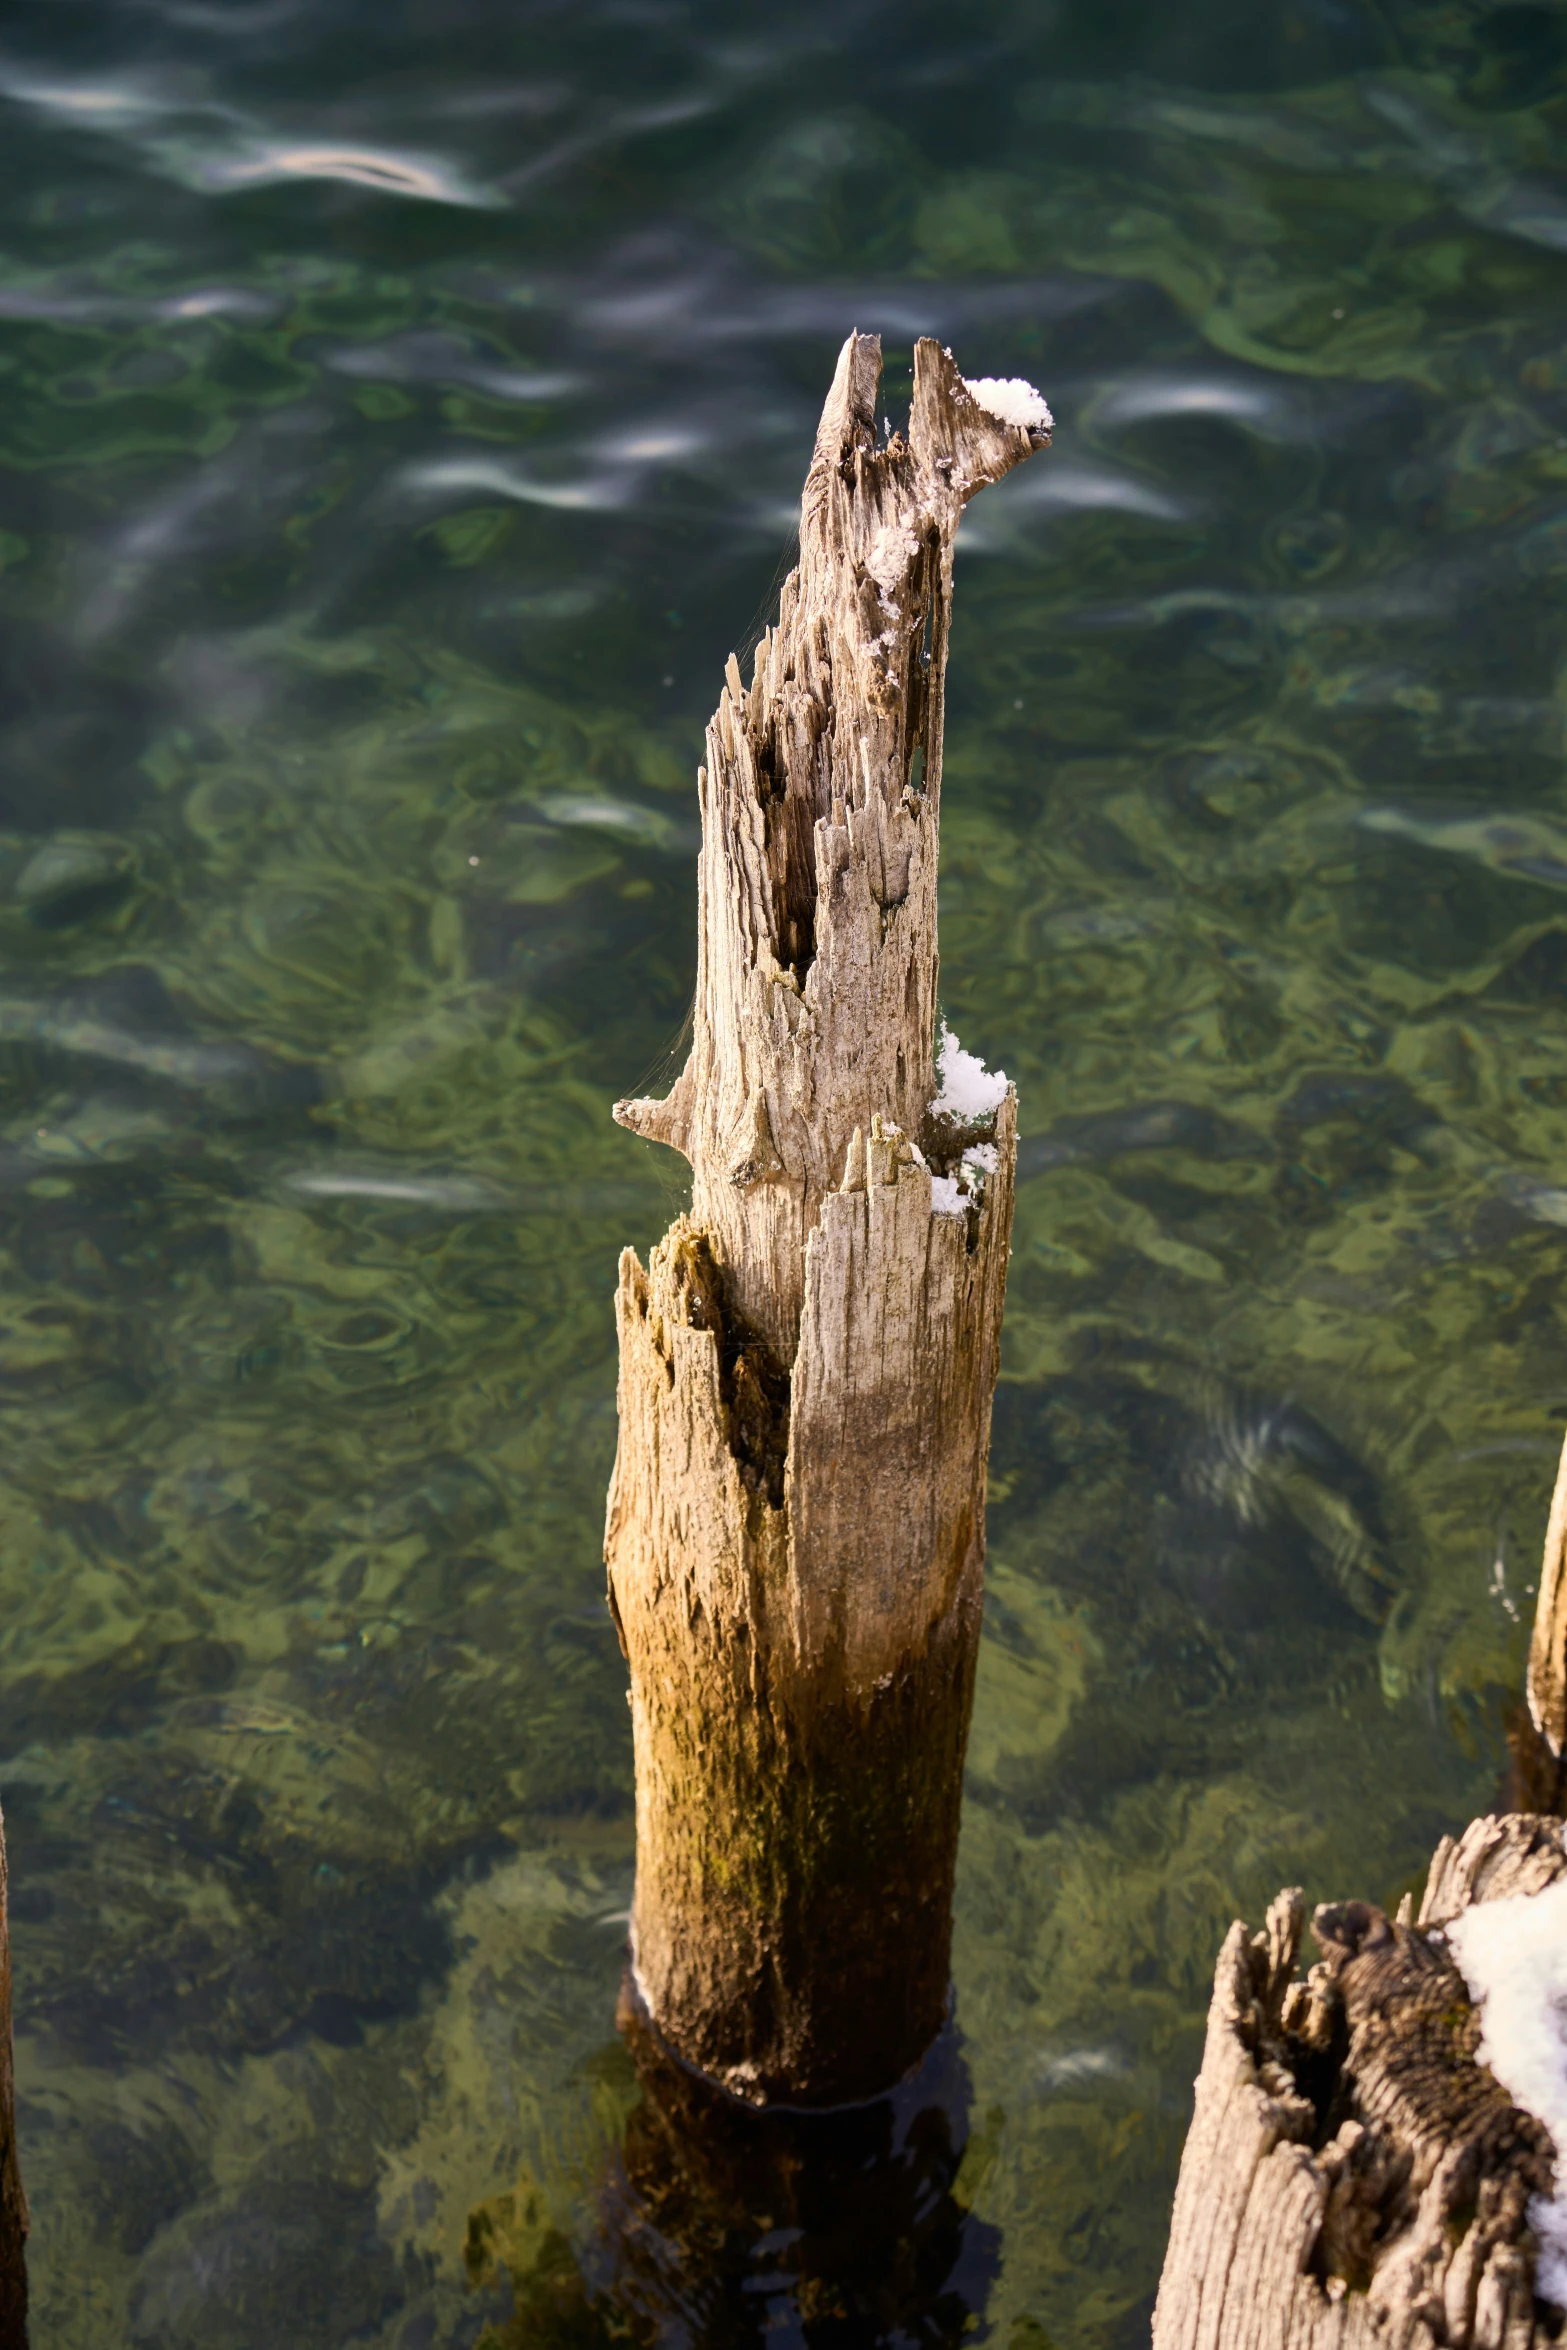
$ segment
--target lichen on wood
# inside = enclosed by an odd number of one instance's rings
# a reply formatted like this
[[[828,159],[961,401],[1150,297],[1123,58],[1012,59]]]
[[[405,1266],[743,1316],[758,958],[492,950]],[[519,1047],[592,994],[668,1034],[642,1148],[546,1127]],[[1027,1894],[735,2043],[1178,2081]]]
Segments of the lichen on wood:
[[[631,1670],[639,1854],[632,1931],[636,1984],[652,2021],[678,2055],[749,2098],[828,2102],[882,2091],[914,2063],[942,2024],[961,1774],[981,1609],[986,1457],[1012,1215],[1015,1096],[972,1133],[934,1116],[937,1009],[936,881],[953,540],[966,501],[1049,439],[989,413],[936,342],[918,343],[908,432],[878,432],[879,343],[856,334],[843,346],[802,497],[800,555],[746,683],[732,657],[698,777],[703,828],[692,1054],[668,1098],[617,1103],[621,1123],[684,1152],[693,1167],[693,1205],[643,1265],[627,1250],[618,1289],[620,1439],[605,1532],[611,1603]]]

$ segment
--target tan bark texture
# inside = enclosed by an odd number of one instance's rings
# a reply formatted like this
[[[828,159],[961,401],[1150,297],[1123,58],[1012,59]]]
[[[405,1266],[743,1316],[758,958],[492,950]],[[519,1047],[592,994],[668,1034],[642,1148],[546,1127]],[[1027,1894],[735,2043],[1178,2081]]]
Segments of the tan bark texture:
[[[651,2020],[676,2054],[750,2099],[828,2103],[883,2091],[919,2058],[944,2016],[960,1782],[981,1609],[985,1470],[1012,1211],[1016,1100],[971,1121],[935,1114],[936,900],[943,702],[954,535],[966,499],[1045,443],[1044,431],[1002,422],[981,405],[938,344],[917,344],[909,434],[877,432],[878,343],[857,334],[843,347],[801,503],[801,555],[746,683],[732,658],[702,767],[698,971],[691,1058],[666,1100],[618,1103],[622,1123],[685,1152],[693,1168],[693,1204],[643,1265],[627,1250],[618,1289],[620,1439],[605,1534],[611,1602],[630,1665],[639,1829],[632,1963]]]
[[[1303,1913],[1299,1892],[1280,1893],[1260,1935],[1234,1924],[1220,1953],[1193,2121],[1184,2153],[1153,2327],[1154,2350],[1485,2350],[1528,2350],[1558,2340],[1556,2316],[1534,2301],[1530,2199],[1551,2189],[1554,2147],[1541,2123],[1515,2106],[1476,2055],[1481,2021],[1436,1929],[1474,1902],[1539,1891],[1567,1873],[1560,1820],[1513,1816],[1480,1821],[1436,1850],[1418,1926],[1357,1901],[1317,1910],[1313,1928],[1324,1958],[1302,1983],[1294,1966]]]
[[[1567,1746],[1567,1447],[1564,1443],[1549,1517],[1527,1673],[1527,1700],[1532,1723],[1554,1758],[1561,1759]]]

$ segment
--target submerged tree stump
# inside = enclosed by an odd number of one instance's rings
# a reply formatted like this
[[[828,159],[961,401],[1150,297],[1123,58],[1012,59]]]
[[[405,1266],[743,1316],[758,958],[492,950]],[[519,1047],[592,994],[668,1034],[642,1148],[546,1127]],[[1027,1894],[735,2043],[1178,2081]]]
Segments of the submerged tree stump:
[[[653,2026],[677,2056],[748,2099],[830,2103],[882,2092],[918,2061],[944,2020],[962,1767],[980,1622],[986,1461],[1012,1212],[1016,1095],[1002,1083],[948,1115],[936,1097],[938,828],[953,539],[966,500],[1047,442],[1048,410],[1026,385],[967,384],[936,342],[917,344],[909,433],[878,436],[879,341],[855,334],[843,347],[804,489],[799,557],[746,685],[732,656],[700,773],[699,955],[691,1057],[667,1099],[617,1103],[621,1123],[684,1152],[693,1169],[693,1204],[643,1265],[624,1252],[618,1290],[620,1440],[606,1519],[610,1601],[630,1668],[637,1798],[633,1979]]]
[[[1454,1924],[1482,1904],[1538,1898],[1566,1880],[1561,1761],[1567,1706],[1567,1450],[1548,1531],[1529,1669],[1527,1722],[1511,1734],[1520,1798],[1552,1807],[1485,1818],[1437,1846],[1418,1920],[1356,1901],[1317,1909],[1313,1928],[1323,1959],[1301,1982],[1295,1964],[1303,1913],[1298,1890],[1279,1894],[1259,1935],[1236,1922],[1220,1952],[1191,2129],[1184,2151],[1153,2327],[1154,2350],[1499,2350],[1560,2344],[1563,2311],[1536,2290],[1566,2291],[1553,2189],[1567,2185],[1567,2148],[1488,2069],[1487,2001],[1477,2006],[1450,1943],[1465,1957],[1467,1930]],[[1545,1983],[1529,2069],[1567,2073],[1567,2048]],[[1516,1910],[1504,1922],[1510,1942],[1523,1934]]]

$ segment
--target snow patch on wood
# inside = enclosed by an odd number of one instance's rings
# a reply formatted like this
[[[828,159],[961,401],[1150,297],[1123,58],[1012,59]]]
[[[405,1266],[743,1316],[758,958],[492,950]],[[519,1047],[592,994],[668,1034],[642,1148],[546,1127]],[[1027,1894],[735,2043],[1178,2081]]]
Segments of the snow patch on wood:
[[[1007,1092],[1008,1080],[1004,1072],[989,1072],[977,1056],[965,1050],[944,1021],[936,1052],[939,1089],[932,1105],[933,1114],[967,1124],[977,1123],[993,1115]]]
[[[967,389],[982,408],[1005,423],[1026,429],[1052,430],[1054,421],[1048,404],[1041,393],[1024,379],[967,379]]]
[[[1567,1883],[1567,1879],[1541,1892],[1472,1907],[1451,1922],[1446,1938],[1482,2015],[1483,2033],[1477,2054],[1517,2104],[1544,2123],[1558,2151],[1554,2193],[1534,2200],[1529,2218],[1540,2239],[1535,2291],[1559,2306],[1567,2307],[1567,2200],[1563,2200],[1561,2150],[1567,2147]]]

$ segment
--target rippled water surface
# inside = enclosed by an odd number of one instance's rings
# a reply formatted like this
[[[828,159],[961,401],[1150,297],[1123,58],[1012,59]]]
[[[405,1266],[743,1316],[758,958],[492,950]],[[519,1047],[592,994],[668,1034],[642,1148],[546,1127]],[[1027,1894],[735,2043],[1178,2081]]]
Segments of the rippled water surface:
[[[613,1434],[612,1268],[681,1202],[678,1162],[612,1127],[607,1105],[666,1069],[694,978],[695,758],[725,659],[767,616],[835,347],[851,325],[882,331],[895,410],[917,333],[940,333],[969,371],[1039,381],[1060,420],[1055,450],[982,499],[960,538],[943,851],[943,994],[963,1041],[1017,1078],[1025,1140],[994,1452],[991,1585],[962,1854],[943,2218],[898,2306],[804,2291],[810,2244],[763,2212],[723,2291],[635,2339],[1132,2349],[1145,2335],[1217,1941],[1284,1882],[1390,1899],[1495,1786],[1567,1386],[1567,147],[1567,14],[1516,0],[974,0],[973,6],[441,0],[13,0],[0,17],[0,1775],[12,1849],[23,2164],[33,2201],[36,2339],[54,2350],[431,2350],[631,2339],[604,2214],[655,2162],[613,2016],[632,1866],[629,1725],[598,1550]]]

